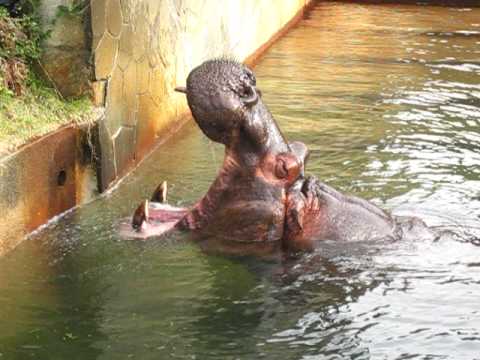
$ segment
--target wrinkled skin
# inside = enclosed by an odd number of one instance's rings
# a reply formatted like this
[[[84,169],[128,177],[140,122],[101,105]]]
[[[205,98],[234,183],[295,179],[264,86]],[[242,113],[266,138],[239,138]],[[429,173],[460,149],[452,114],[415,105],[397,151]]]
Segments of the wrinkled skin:
[[[148,214],[141,213],[145,221],[137,228],[136,235],[143,237],[162,234],[173,229],[190,230],[198,240],[210,250],[227,253],[244,253],[266,254],[282,250],[293,252],[313,249],[318,242],[324,240],[344,241],[389,239],[396,240],[409,235],[436,236],[419,219],[396,219],[365,200],[344,195],[311,177],[304,178],[304,169],[308,154],[306,146],[301,142],[288,143],[261,98],[253,72],[244,66],[229,60],[210,60],[194,69],[188,76],[185,92],[193,117],[204,134],[212,140],[225,145],[225,155],[222,168],[205,196],[190,209],[179,209],[160,204],[147,205]]]

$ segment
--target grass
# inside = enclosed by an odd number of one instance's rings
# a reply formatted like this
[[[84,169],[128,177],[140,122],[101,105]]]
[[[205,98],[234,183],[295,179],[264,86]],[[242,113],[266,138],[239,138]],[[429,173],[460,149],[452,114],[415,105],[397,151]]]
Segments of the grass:
[[[94,109],[90,100],[88,97],[72,100],[64,100],[56,93],[54,89],[48,87],[39,80],[33,74],[29,74],[29,79],[21,96],[16,96],[8,92],[0,90],[0,155],[14,151],[17,147],[34,138],[38,137],[56,129],[61,125],[70,123],[83,124],[95,121]]]

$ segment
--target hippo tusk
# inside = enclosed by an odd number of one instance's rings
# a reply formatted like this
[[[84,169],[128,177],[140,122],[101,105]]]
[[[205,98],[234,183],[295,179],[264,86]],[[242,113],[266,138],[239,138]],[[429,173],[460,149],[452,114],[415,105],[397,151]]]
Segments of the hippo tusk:
[[[182,93],[187,94],[187,88],[183,86],[177,86],[179,87],[175,87],[175,91]]]
[[[167,182],[165,181],[163,181],[156,189],[152,195],[150,202],[166,203],[167,201]]]
[[[145,200],[145,201],[141,203],[135,211],[132,220],[132,228],[137,231],[141,231],[142,227],[143,224],[148,221],[149,214],[148,213],[149,206],[148,204],[148,200]]]

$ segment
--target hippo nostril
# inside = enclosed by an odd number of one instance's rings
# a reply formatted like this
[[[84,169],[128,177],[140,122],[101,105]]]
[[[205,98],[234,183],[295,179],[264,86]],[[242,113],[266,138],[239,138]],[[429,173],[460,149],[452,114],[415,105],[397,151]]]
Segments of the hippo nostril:
[[[287,178],[288,174],[288,170],[286,162],[282,159],[278,159],[278,161],[275,167],[275,174],[277,177],[278,178],[283,179]]]

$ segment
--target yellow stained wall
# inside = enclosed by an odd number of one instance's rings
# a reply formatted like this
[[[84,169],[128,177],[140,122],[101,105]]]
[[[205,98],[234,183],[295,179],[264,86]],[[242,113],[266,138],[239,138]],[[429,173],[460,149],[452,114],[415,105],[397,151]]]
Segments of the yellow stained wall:
[[[28,144],[16,152],[0,160],[0,205],[2,212],[0,219],[0,256],[8,252],[21,242],[27,234],[44,224],[53,217],[87,201],[92,192],[95,180],[91,163],[82,150],[85,146],[86,136],[83,130],[73,125],[69,125]]]

